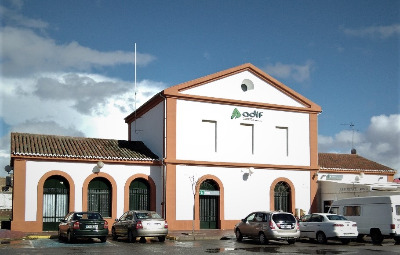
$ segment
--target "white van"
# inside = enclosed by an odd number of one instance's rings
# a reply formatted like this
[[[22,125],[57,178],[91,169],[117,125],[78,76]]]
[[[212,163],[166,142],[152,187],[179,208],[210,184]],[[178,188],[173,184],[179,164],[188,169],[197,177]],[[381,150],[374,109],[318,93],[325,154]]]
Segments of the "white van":
[[[359,238],[361,238],[365,235],[369,235],[371,238],[373,243],[380,244],[384,238],[394,238],[395,242],[400,244],[400,195],[393,195],[389,196],[358,197],[343,199],[333,202],[329,211],[329,212],[343,215],[348,219],[357,222],[357,226],[359,234]]]

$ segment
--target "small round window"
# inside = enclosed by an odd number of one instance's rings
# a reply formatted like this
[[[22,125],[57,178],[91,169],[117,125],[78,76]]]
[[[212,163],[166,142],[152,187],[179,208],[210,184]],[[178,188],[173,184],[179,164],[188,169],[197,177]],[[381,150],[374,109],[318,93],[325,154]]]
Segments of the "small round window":
[[[241,88],[243,92],[245,92],[249,90],[253,90],[254,89],[254,85],[252,81],[248,79],[244,79],[241,84]]]

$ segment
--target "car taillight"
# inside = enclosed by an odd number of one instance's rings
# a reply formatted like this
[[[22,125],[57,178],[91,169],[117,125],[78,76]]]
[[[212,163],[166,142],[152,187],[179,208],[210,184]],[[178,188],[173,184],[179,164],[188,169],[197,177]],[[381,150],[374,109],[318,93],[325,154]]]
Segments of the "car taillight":
[[[80,225],[79,221],[75,221],[77,222],[74,222],[73,227],[73,229],[80,229]]]
[[[166,220],[165,223],[164,228],[168,228],[168,224]]]
[[[333,224],[334,227],[344,227],[344,225],[342,224]]]
[[[390,224],[391,229],[395,229],[395,227],[396,229],[395,224]]]
[[[108,229],[108,223],[105,219],[104,225],[104,229]]]
[[[136,229],[142,229],[143,227],[142,222],[141,221],[137,221],[136,225]]]
[[[357,227],[357,224],[355,223],[351,226],[356,227]]]
[[[275,229],[275,226],[272,220],[271,222],[270,220],[269,225],[270,229]]]
[[[299,222],[296,221],[296,230],[297,230],[301,229],[299,227]]]

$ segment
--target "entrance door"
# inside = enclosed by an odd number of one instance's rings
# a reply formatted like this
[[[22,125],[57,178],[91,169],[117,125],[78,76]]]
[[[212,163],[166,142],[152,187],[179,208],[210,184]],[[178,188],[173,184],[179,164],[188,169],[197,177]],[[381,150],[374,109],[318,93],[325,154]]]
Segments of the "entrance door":
[[[201,184],[200,189],[199,199],[200,209],[200,229],[218,229],[219,213],[219,188],[217,184],[212,180],[206,180]]]
[[[52,176],[45,181],[43,189],[43,231],[54,231],[58,230],[58,225],[61,219],[65,217],[68,212],[69,198],[69,186],[67,180],[60,176]]]

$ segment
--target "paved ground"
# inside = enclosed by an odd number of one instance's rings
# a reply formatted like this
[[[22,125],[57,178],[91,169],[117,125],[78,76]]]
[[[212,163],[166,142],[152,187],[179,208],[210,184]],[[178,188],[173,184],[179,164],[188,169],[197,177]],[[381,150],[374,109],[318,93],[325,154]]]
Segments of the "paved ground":
[[[222,230],[216,229],[218,230],[199,230],[194,232],[185,230],[179,230],[169,231],[167,238],[173,240],[178,240],[182,241],[187,240],[196,240],[227,239],[234,238],[233,230]],[[50,232],[30,233],[0,229],[0,243],[6,243],[12,240],[25,239],[53,238],[57,238],[57,232]]]

